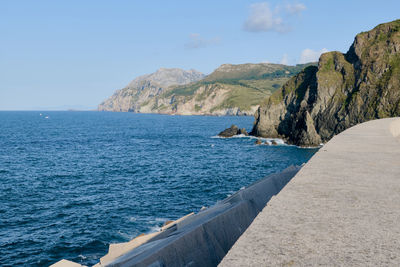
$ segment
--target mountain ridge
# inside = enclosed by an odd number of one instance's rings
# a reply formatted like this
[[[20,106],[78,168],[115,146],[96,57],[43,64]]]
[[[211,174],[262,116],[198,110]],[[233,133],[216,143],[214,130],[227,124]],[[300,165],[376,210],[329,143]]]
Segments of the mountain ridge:
[[[176,68],[159,68],[156,72],[139,76],[134,79],[123,88],[118,90],[110,97],[104,101],[98,106],[98,110],[103,111],[135,112],[140,112],[141,106],[144,102],[159,95],[164,92],[165,89],[172,85],[181,85],[196,81],[205,77],[205,75],[198,71],[192,69],[187,71]]]
[[[253,115],[261,101],[263,99],[277,89],[292,76],[299,72],[307,64],[292,66],[288,66],[280,64],[262,63],[247,63],[245,64],[223,64],[212,73],[206,76],[195,70],[168,69],[162,68],[153,73],[140,76],[133,80],[125,87],[117,91],[109,98],[99,105],[98,110],[103,111],[119,111],[143,113],[155,113],[189,115]]]

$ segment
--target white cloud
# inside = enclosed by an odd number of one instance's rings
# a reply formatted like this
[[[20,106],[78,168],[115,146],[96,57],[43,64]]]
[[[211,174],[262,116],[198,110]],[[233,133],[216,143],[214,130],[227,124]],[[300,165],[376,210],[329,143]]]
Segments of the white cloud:
[[[306,9],[306,7],[305,5],[301,3],[297,3],[291,4],[287,3],[285,7],[286,11],[290,14],[299,14]]]
[[[301,64],[318,61],[319,58],[321,54],[328,52],[328,49],[324,48],[318,51],[317,51],[310,49],[306,48],[308,49],[305,49],[301,52],[300,59],[298,63]]]
[[[287,65],[289,65],[289,58],[287,54],[284,54],[280,62],[280,64]]]
[[[217,44],[220,42],[220,38],[218,37],[217,37],[210,39],[206,39],[202,37],[201,36],[201,35],[197,33],[193,33],[189,35],[189,41],[185,44],[185,48],[189,49],[193,49],[202,48],[210,45]]]
[[[272,11],[269,6],[268,2],[263,2],[261,3],[255,3],[250,5],[250,15],[244,23],[243,28],[245,31],[254,32],[263,32],[270,31],[285,32],[285,26],[282,20],[277,13]]]
[[[278,5],[271,9],[268,2],[261,2],[259,3],[254,3],[250,5],[250,13],[243,25],[243,30],[250,32],[264,32],[273,31],[283,33],[287,32],[291,30],[291,28],[286,21],[290,19],[291,16],[300,14],[303,10],[307,9],[305,5],[301,3],[289,4],[283,7]]]

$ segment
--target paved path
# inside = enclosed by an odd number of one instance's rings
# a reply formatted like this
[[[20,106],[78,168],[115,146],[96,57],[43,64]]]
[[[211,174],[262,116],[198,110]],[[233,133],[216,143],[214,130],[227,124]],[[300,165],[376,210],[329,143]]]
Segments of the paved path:
[[[238,266],[394,266],[400,266],[400,118],[371,121],[349,129],[335,137],[317,152],[314,156],[279,194],[272,199],[230,250],[219,266],[225,267]]]

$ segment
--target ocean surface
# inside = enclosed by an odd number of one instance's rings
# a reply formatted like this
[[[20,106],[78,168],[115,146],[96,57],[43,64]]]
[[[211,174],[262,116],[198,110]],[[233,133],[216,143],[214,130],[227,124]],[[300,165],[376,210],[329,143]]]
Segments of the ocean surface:
[[[305,149],[284,145],[275,146],[255,145],[255,139],[246,137],[225,139],[215,138],[216,134],[232,124],[236,124],[250,131],[254,119],[250,117],[176,116],[124,113],[77,112],[0,112],[0,266],[47,266],[64,258],[88,265],[96,264],[101,256],[106,254],[110,243],[128,241],[138,235],[158,230],[166,220],[173,220],[192,212],[198,212],[202,206],[210,206],[245,186],[269,174],[278,172],[293,164],[299,165],[305,162],[315,153],[317,149]]]

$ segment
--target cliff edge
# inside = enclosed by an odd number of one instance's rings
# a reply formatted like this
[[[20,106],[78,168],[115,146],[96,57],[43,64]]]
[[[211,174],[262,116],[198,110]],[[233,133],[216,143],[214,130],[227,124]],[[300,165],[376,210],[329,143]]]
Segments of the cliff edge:
[[[392,22],[379,25],[372,30],[358,34],[348,52],[344,54],[337,52],[329,52],[321,55],[318,66],[309,66],[292,78],[279,90],[274,93],[260,106],[255,115],[255,124],[250,134],[257,136],[285,139],[288,143],[303,146],[314,146],[326,142],[335,135],[352,126],[369,120],[390,117],[400,116],[400,19]]]

